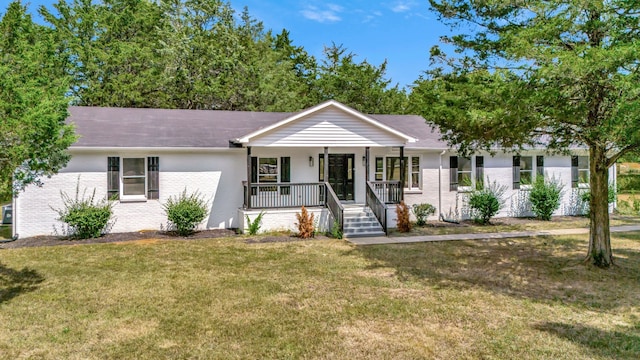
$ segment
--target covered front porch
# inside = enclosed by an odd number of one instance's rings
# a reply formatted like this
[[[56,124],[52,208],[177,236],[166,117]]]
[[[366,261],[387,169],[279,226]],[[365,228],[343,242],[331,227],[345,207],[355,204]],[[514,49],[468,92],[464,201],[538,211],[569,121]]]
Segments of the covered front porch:
[[[414,139],[336,102],[329,102],[292,117],[272,126],[236,140],[236,144],[246,149],[246,179],[243,183],[244,201],[240,216],[263,212],[269,216],[275,214],[283,218],[304,206],[318,212],[318,226],[321,231],[331,230],[335,221],[346,235],[350,232],[348,228],[363,227],[374,222],[386,233],[387,229],[387,205],[399,203],[404,198],[405,170],[407,166],[404,151],[405,144]],[[382,164],[379,154],[397,154],[397,160],[393,165],[400,177],[386,182],[378,172]],[[296,222],[294,217],[286,222],[292,225]],[[372,161],[372,152],[376,154]]]
[[[242,218],[249,214],[251,219],[261,212],[265,213],[265,222],[271,228],[288,228],[287,223],[295,223],[294,213],[304,206],[316,214],[319,230],[324,231],[331,230],[334,220],[338,222],[341,231],[349,234],[349,227],[364,227],[364,224],[355,224],[359,219],[370,222],[374,220],[367,214],[373,215],[385,234],[387,230],[387,205],[399,203],[404,198],[403,179],[396,181],[371,180],[375,165],[370,163],[370,148],[333,148],[325,147],[321,149],[306,148],[294,150],[286,148],[259,148],[247,147],[247,178],[252,181],[243,181],[244,202],[242,209]],[[360,218],[350,219],[359,207]],[[395,148],[396,153],[403,154],[403,147]],[[402,168],[406,165],[400,161],[397,168]],[[391,148],[377,151],[393,152]],[[277,216],[282,219],[268,219],[272,216]],[[279,156],[283,154],[290,156]]]

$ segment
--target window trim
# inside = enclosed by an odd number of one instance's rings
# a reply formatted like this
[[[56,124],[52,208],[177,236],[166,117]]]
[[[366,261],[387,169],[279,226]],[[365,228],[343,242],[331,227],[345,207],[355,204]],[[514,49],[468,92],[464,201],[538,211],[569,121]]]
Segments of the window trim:
[[[532,154],[530,155],[514,155],[512,158],[513,161],[512,166],[512,176],[513,190],[530,190],[537,179],[539,175],[544,178],[544,155],[538,155]],[[522,170],[522,157],[530,158],[530,170]],[[530,183],[522,183],[522,175],[523,171],[529,173],[531,179]],[[516,175],[516,167],[518,172]],[[517,165],[515,164],[517,159]]]
[[[120,156],[119,184],[119,200],[124,202],[131,201],[146,201],[148,192],[148,156]],[[135,176],[124,176],[124,159],[139,159],[141,158],[144,162],[144,176],[137,175]],[[142,195],[125,195],[124,190],[124,182],[125,178],[144,178],[144,191]]]
[[[407,170],[405,174],[405,179],[408,186],[403,188],[405,191],[410,192],[412,191],[417,192],[422,190],[422,180],[423,176],[422,171],[422,155],[418,155],[404,154],[406,159],[405,164]],[[374,164],[374,177],[375,181],[392,181],[388,179],[387,164],[388,158],[393,158],[400,159],[399,154],[398,156],[388,155],[376,156]],[[413,160],[414,158],[418,160],[418,180],[417,178],[418,187],[412,187],[413,181]],[[380,173],[378,166],[378,160],[382,160],[382,170]],[[377,180],[378,175],[382,175],[382,180]],[[392,180],[396,182],[400,180]]]
[[[590,188],[590,160],[589,156],[585,155],[571,155],[572,175],[572,188]],[[586,168],[580,168],[580,158],[586,159]],[[580,172],[586,172],[587,176],[586,178],[586,182],[581,181]]]

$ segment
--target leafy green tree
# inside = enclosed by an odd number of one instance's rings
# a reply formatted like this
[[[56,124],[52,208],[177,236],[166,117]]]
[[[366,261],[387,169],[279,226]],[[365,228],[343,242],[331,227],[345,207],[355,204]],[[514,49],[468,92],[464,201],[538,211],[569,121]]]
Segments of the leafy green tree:
[[[457,60],[448,57],[438,48],[432,48],[432,59],[444,61],[416,82],[412,97],[412,106],[441,128],[447,140],[464,151],[475,149],[495,150],[496,146],[516,150],[526,146],[546,146],[551,151],[565,151],[577,144],[589,146],[591,203],[589,251],[586,260],[599,267],[609,267],[613,262],[610,239],[607,197],[608,185],[608,169],[622,156],[640,150],[640,78],[640,13],[636,2],[618,0],[606,1],[498,1],[430,0],[433,9],[439,13],[441,20],[455,27],[457,35],[442,38],[459,52]]]
[[[24,7],[18,0],[9,5],[0,22],[0,198],[5,198],[22,189],[28,184],[39,183],[42,177],[54,174],[68,162],[69,158],[66,149],[76,140],[72,126],[64,124],[67,114],[67,101],[65,97],[67,82],[61,75],[55,55],[56,49],[49,30],[34,23]]]
[[[105,0],[95,3],[91,0],[61,0],[53,6],[58,14],[53,13],[43,6],[40,7],[40,12],[53,29],[60,48],[59,55],[64,60],[62,64],[65,71],[72,76],[71,89],[73,100],[77,105],[95,106],[140,107],[162,107],[168,95],[163,88],[163,64],[158,50],[160,46],[158,34],[163,25],[163,19],[160,7],[153,2],[144,0]]]

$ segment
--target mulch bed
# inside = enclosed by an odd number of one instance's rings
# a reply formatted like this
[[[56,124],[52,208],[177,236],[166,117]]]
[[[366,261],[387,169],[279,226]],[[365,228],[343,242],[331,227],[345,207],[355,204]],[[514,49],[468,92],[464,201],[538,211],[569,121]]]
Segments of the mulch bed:
[[[76,239],[58,236],[40,236],[25,238],[21,238],[12,242],[0,243],[0,249],[18,248],[27,247],[54,246],[74,245],[136,241],[150,239],[155,239],[185,241],[199,239],[206,239],[224,237],[237,237],[242,238],[242,235],[237,235],[234,230],[224,229],[215,229],[211,230],[205,230],[196,232],[186,237],[179,236],[175,233],[162,231],[148,231],[121,233],[112,233],[106,234],[98,238],[84,239]],[[287,234],[275,235],[271,234],[269,235],[257,236],[244,239],[244,242],[248,244],[268,243],[301,241],[304,240],[294,235]],[[318,235],[313,239],[328,239],[324,236]]]

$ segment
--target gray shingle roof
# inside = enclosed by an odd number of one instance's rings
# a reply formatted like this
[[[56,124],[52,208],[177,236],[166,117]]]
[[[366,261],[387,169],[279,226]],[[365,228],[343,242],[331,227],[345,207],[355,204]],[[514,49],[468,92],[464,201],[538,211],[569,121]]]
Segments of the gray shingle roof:
[[[189,110],[92,107],[70,107],[69,111],[71,115],[67,121],[76,125],[76,132],[80,137],[72,147],[91,147],[156,148],[160,147],[211,148],[228,148],[230,140],[238,138],[285,119],[296,113],[227,111],[207,110]],[[440,139],[440,133],[427,124],[422,117],[413,115],[368,115],[373,119],[408,135],[419,139],[419,142],[408,144],[407,148],[423,148],[444,149],[448,147]]]

